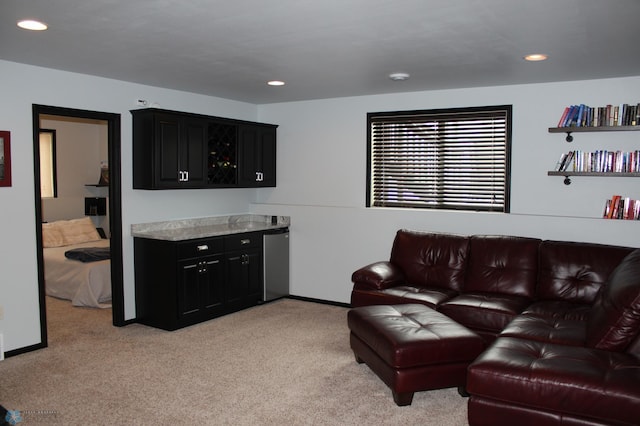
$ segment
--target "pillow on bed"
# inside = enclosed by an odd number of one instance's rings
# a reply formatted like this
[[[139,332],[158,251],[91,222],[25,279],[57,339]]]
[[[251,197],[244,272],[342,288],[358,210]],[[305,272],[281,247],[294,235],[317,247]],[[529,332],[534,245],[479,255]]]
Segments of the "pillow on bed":
[[[65,245],[62,233],[60,231],[55,224],[55,222],[51,223],[43,223],[42,226],[43,248],[48,248],[59,247]]]
[[[51,223],[43,224],[43,247],[57,247],[102,240],[93,223],[89,217],[84,218],[58,221]]]

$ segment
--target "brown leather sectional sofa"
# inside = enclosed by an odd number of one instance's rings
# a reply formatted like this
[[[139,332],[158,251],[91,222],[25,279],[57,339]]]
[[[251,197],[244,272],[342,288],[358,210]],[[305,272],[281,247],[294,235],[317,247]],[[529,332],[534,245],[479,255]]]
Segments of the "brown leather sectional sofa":
[[[394,240],[389,261],[376,262],[353,272],[352,306],[413,304],[418,303],[431,307],[483,337],[489,346],[468,367],[466,387],[469,394],[468,415],[469,425],[579,425],[640,425],[640,249],[598,244],[543,240],[525,237],[439,234],[399,230]]]

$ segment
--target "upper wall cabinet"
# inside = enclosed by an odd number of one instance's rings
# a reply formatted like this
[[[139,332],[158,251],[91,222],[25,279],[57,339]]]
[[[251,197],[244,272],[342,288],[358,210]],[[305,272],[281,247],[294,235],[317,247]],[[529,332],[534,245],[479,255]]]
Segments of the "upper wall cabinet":
[[[239,154],[239,168],[238,173],[240,186],[276,187],[276,135],[275,128],[255,125],[245,125],[240,127],[239,139],[240,143],[238,152]]]
[[[230,187],[262,187],[275,186],[276,152],[276,125],[272,125],[157,109],[132,110],[133,120],[133,189],[221,188]]]
[[[204,169],[206,156],[207,124],[203,119],[181,115],[141,110],[133,112],[134,119],[133,124],[134,188],[143,189],[154,189],[187,188],[202,187],[205,183],[205,176]]]

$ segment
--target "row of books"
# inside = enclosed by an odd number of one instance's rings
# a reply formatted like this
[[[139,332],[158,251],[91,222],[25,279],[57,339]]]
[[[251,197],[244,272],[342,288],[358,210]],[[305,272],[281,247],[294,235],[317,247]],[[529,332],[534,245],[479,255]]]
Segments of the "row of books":
[[[610,104],[602,107],[591,107],[584,104],[572,105],[565,108],[559,122],[557,127],[591,127],[614,126],[633,126],[640,125],[640,102],[636,105],[622,104],[614,106]]]
[[[585,152],[577,150],[563,153],[556,164],[556,171],[591,172],[618,173],[640,172],[640,150],[629,152],[600,150],[592,152]]]
[[[612,198],[606,201],[603,218],[608,219],[638,220],[640,220],[640,200],[635,199],[631,199],[628,197],[622,197],[619,195],[613,195]]]

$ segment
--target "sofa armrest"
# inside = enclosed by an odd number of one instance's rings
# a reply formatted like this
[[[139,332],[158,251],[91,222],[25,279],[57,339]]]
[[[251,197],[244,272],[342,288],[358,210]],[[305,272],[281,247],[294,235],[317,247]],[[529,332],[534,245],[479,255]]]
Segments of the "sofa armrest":
[[[379,261],[360,268],[353,273],[351,278],[353,283],[380,290],[401,285],[405,283],[405,278],[403,272],[389,261]]]

